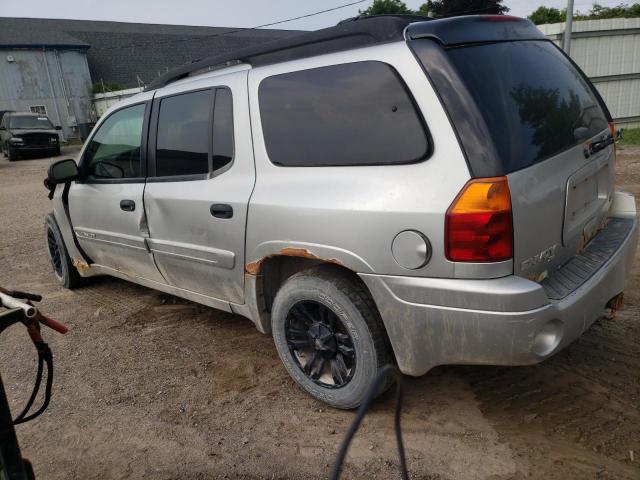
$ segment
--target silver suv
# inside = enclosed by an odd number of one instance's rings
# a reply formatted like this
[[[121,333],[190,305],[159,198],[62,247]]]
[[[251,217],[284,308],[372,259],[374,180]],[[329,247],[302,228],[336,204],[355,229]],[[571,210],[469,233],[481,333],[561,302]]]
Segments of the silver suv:
[[[303,390],[337,408],[359,406],[379,366],[392,361],[407,375],[418,376],[441,364],[528,365],[547,359],[581,335],[607,307],[617,307],[638,243],[635,198],[614,190],[614,126],[601,97],[577,66],[527,20],[504,16],[472,16],[422,21],[404,17],[373,17],[197,62],[163,75],[143,92],[109,109],[80,152],[78,167],[71,159],[52,165],[46,182],[54,198],[54,212],[46,220],[48,252],[59,283],[73,289],[85,277],[108,274],[251,319],[262,333],[271,333],[286,369]]]

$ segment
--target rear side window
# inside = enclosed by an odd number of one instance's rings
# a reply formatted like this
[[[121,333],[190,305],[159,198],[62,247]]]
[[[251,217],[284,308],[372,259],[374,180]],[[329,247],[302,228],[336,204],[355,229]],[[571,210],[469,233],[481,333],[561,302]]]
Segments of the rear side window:
[[[428,155],[429,145],[423,122],[406,87],[394,69],[385,63],[368,61],[317,68],[278,75],[263,79],[259,89],[260,113],[267,151],[271,162],[284,166],[337,166],[399,164],[415,162],[423,159]]]
[[[212,170],[215,171],[225,166],[231,162],[233,158],[234,149],[233,116],[232,94],[229,89],[223,88],[216,89],[215,100],[213,130],[213,139]]]
[[[485,121],[506,173],[522,169],[553,156],[586,140],[607,128],[607,118],[591,87],[569,61],[548,41],[523,41],[519,42],[507,42],[448,49],[448,56],[474,99]],[[438,88],[448,88],[444,85]]]
[[[156,176],[167,176],[205,174],[209,173],[209,159],[210,123],[213,97],[213,93],[210,89],[165,98],[160,101],[156,147]]]

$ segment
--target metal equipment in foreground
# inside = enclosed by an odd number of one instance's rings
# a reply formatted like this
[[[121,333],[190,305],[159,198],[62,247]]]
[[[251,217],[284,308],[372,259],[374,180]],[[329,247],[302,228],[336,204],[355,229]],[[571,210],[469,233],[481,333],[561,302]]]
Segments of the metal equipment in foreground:
[[[39,295],[16,291],[9,291],[0,287],[0,311],[0,334],[9,327],[17,323],[21,323],[26,327],[30,337],[38,353],[38,368],[36,380],[30,397],[24,409],[15,419],[12,418],[2,380],[0,375],[0,480],[27,480],[34,479],[34,474],[30,463],[22,458],[15,431],[14,426],[34,419],[45,411],[51,399],[53,379],[53,357],[48,345],[44,341],[40,332],[40,323],[64,335],[68,330],[65,326],[54,320],[41,314],[32,302],[39,302],[43,298]],[[29,414],[40,390],[45,362],[47,366],[47,375],[43,403],[35,412]]]

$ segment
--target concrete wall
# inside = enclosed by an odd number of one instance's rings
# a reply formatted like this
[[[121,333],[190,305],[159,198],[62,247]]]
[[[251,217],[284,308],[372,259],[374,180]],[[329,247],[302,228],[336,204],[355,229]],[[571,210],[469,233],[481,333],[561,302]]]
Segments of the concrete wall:
[[[0,49],[0,110],[29,111],[29,106],[44,105],[48,116],[54,124],[62,126],[64,139],[81,137],[81,132],[92,119],[91,106],[91,80],[85,50],[21,49]]]
[[[607,104],[617,124],[627,128],[640,127],[640,18],[621,18],[614,19],[574,21],[570,51],[570,56],[587,74],[598,90]],[[561,46],[565,23],[539,25],[540,30],[557,44]]]

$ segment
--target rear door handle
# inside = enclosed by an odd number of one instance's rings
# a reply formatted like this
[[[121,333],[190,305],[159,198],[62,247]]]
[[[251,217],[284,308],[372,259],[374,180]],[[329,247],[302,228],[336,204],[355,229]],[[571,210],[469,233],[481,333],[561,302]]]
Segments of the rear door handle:
[[[135,202],[132,200],[121,200],[120,203],[120,209],[126,212],[131,212],[135,211]]]
[[[211,215],[217,218],[228,219],[233,217],[233,209],[230,205],[226,204],[213,204],[210,208]]]

